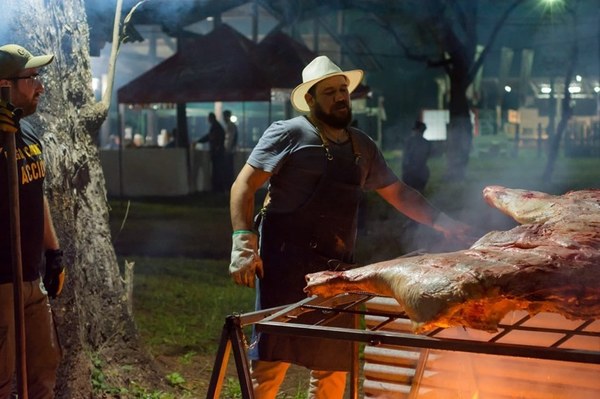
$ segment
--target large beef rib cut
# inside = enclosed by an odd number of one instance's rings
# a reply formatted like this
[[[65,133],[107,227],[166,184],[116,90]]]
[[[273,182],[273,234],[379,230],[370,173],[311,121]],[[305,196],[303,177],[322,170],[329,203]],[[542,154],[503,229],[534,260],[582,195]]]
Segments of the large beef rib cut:
[[[506,313],[513,310],[526,310],[533,314],[544,311],[558,313],[570,319],[600,318],[600,190],[588,190],[574,191],[558,196],[527,190],[491,186],[484,188],[483,195],[488,203],[516,220],[520,225],[508,231],[494,231],[485,235],[467,249],[453,252],[394,259],[340,272],[325,271],[307,275],[306,294],[329,297],[348,292],[362,292],[395,298],[412,321],[415,332],[426,332],[438,327],[463,326],[489,331],[496,331],[497,325]]]

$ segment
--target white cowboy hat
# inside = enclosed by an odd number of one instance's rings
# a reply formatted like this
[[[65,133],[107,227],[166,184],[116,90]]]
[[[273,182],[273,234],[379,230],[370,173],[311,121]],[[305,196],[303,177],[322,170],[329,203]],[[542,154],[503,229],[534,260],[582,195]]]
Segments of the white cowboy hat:
[[[311,111],[305,99],[305,95],[311,87],[320,81],[334,76],[343,75],[348,79],[348,89],[350,93],[355,90],[362,80],[365,71],[359,69],[347,71],[343,71],[326,56],[318,56],[305,67],[302,73],[303,83],[299,85],[292,91],[290,100],[295,109],[301,112],[306,112]]]

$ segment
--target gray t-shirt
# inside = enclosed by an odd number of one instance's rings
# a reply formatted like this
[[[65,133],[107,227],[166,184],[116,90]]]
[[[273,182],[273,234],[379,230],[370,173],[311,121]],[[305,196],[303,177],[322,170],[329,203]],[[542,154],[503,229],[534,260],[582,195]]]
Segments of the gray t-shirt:
[[[321,140],[314,126],[303,115],[292,119],[274,122],[264,133],[251,153],[247,163],[256,168],[273,174],[270,179],[269,190],[270,202],[269,209],[276,212],[288,212],[296,209],[307,201],[313,192],[325,170],[327,159]],[[370,137],[358,129],[349,128],[361,157],[359,163],[361,174],[361,188],[366,191],[386,187],[398,179],[386,163],[380,151]],[[339,144],[329,142],[333,155],[353,157],[351,141]]]

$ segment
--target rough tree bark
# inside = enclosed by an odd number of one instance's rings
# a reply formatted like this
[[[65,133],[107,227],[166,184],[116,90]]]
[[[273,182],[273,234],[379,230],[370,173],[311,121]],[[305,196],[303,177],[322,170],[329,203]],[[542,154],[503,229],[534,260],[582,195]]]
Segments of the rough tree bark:
[[[105,182],[95,142],[96,135],[107,114],[106,105],[95,101],[91,88],[91,74],[87,23],[83,0],[24,0],[3,20],[10,21],[10,36],[4,40],[21,44],[35,54],[55,53],[55,61],[43,70],[43,81],[46,89],[37,114],[31,118],[41,132],[46,154],[46,187],[57,231],[66,256],[67,278],[63,295],[52,303],[64,353],[57,389],[58,398],[92,398],[92,360],[101,360],[104,374],[117,386],[126,386],[125,381],[133,380],[143,384],[148,381],[160,381],[151,360],[141,348],[133,319],[127,308],[126,294],[120,274],[109,227]]]

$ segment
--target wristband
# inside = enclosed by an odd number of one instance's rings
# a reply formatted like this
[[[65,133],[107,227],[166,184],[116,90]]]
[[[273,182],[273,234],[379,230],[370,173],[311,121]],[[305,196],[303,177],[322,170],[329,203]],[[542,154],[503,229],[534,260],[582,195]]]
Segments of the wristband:
[[[257,234],[254,231],[250,230],[235,230],[232,235],[247,234]]]

